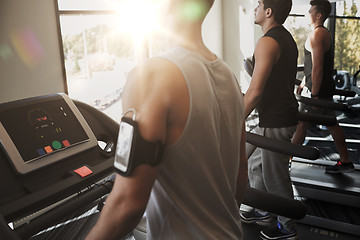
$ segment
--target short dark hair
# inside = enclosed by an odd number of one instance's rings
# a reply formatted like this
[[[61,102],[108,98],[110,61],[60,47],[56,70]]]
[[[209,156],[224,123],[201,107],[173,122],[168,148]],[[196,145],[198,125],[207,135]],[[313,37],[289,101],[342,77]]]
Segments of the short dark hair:
[[[283,24],[288,16],[291,10],[292,6],[292,0],[263,0],[264,8],[264,10],[268,8],[271,8],[274,16],[274,20],[279,24]]]
[[[331,12],[331,5],[329,1],[327,0],[311,0],[310,3],[311,6],[315,6],[316,7],[316,11],[322,15],[322,20],[325,21],[329,16]]]

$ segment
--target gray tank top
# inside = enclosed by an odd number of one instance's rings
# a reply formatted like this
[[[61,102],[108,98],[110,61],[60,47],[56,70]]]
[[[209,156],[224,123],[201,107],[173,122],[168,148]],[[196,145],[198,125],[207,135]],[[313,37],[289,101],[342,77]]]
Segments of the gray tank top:
[[[239,167],[241,130],[244,119],[242,94],[236,78],[228,66],[219,58],[213,61],[209,61],[184,48],[176,47],[160,56],[174,63],[182,72],[188,87],[190,98],[190,110],[185,129],[179,140],[166,148],[164,154],[158,177],[154,184],[146,212],[148,221],[147,230],[147,239],[208,239],[242,239],[241,222],[235,198],[237,174]]]

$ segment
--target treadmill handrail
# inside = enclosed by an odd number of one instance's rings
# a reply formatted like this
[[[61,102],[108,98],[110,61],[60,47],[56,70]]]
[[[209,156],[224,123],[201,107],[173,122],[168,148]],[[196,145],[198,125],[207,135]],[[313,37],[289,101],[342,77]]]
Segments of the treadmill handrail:
[[[298,101],[311,106],[324,108],[334,110],[346,112],[350,111],[349,107],[347,105],[330,101],[326,100],[318,99],[312,99],[307,97],[299,96],[301,95],[296,95],[296,97]]]
[[[88,104],[78,100],[72,99],[72,100],[74,103],[78,108],[81,113],[82,113],[82,110],[88,111],[94,118],[96,118],[103,123],[103,126],[108,128],[111,131],[115,131],[117,134],[119,130],[119,123],[104,113],[93,107],[89,105]]]
[[[13,240],[21,240],[21,238],[12,230],[10,228],[2,215],[0,213],[0,237],[1,235],[2,239]]]
[[[301,112],[300,113],[299,111],[297,116],[299,121],[308,122],[321,125],[329,126],[333,126],[335,125],[337,120],[335,116],[330,116],[318,114]]]
[[[68,192],[68,186],[72,186],[77,188],[79,190],[85,188],[94,182],[99,180],[96,175],[89,175],[80,183],[76,180],[80,177],[74,174],[74,175],[56,184],[43,189],[16,200],[10,202],[1,206],[0,207],[0,211],[6,220],[14,220],[14,217],[19,215],[18,213],[23,211],[23,209],[38,209],[39,203],[42,202],[46,202],[52,204],[76,192],[76,189],[72,192]],[[92,167],[93,171],[105,176],[109,174],[113,171],[112,165],[115,158],[111,157],[96,166]],[[42,196],[41,201],[38,198],[38,196]],[[36,199],[36,201],[33,200]]]
[[[318,149],[314,147],[310,147],[301,145],[294,144],[284,141],[273,139],[253,133],[247,132],[246,135],[246,142],[258,147],[269,150],[289,155],[290,156],[294,156],[309,159],[314,160],[318,159],[320,154]]]
[[[26,239],[37,233],[45,228],[50,227],[56,222],[61,221],[65,217],[71,214],[75,211],[89,203],[95,201],[103,196],[107,194],[111,191],[113,185],[113,181],[109,181],[96,187],[83,193],[83,194],[76,198],[67,202],[60,206],[46,213],[31,221],[27,224],[25,224],[15,230],[21,239]]]
[[[278,215],[287,217],[293,219],[298,220],[304,218],[307,213],[307,209],[304,203],[300,202],[302,201],[287,198],[270,193],[262,191],[252,188],[248,186],[245,192],[243,203],[249,206],[269,212]]]

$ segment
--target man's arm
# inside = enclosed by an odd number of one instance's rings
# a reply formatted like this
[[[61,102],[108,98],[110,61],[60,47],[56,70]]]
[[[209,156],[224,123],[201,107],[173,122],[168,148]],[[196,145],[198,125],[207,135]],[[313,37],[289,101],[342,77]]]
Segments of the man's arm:
[[[265,85],[270,74],[273,66],[278,60],[280,56],[280,48],[277,42],[273,38],[267,37],[262,37],[258,42],[254,52],[255,60],[255,64],[253,73],[250,85],[244,97],[245,111],[245,117],[246,119],[260,101]]]
[[[299,86],[297,87],[296,92],[298,95],[301,95],[302,92],[306,82],[305,79],[306,81],[306,77],[304,76]]]
[[[173,91],[169,88],[169,76],[173,77],[174,73],[171,67],[165,69],[166,64],[157,60],[151,60],[143,65],[136,68],[130,73],[122,96],[123,110],[125,111],[130,108],[136,109],[136,117],[141,135],[148,141],[161,141],[166,144],[167,128],[167,118],[169,110],[169,99],[168,95]],[[158,167],[152,167],[148,165],[139,165],[129,177],[124,177],[117,175],[113,188],[107,200],[97,223],[86,239],[120,239],[125,236],[134,229],[140,220],[146,208],[152,187],[156,179],[158,171]]]
[[[102,210],[98,221],[87,237],[86,240],[95,239],[122,239],[136,227],[144,213],[152,187],[157,175],[157,168],[154,168],[147,165],[141,165],[135,169],[131,177],[123,177],[117,174],[113,188]]]
[[[312,87],[311,91],[312,95],[318,95],[322,81],[323,75],[323,61],[325,49],[324,33],[323,29],[316,29],[310,37],[310,43],[312,55]]]
[[[237,180],[236,199],[239,207],[242,202],[246,188],[248,184],[248,174],[247,159],[246,155],[245,138],[246,134],[245,133],[245,124],[243,124],[240,147],[240,161],[238,175]]]

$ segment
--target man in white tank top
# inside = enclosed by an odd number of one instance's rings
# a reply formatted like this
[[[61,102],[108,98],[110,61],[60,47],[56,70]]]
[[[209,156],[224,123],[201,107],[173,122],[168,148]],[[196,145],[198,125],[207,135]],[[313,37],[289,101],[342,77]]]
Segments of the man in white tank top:
[[[116,176],[114,186],[108,198],[97,223],[90,233],[87,239],[119,239],[135,229],[146,208],[148,239],[242,239],[241,219],[238,210],[248,181],[245,151],[244,116],[242,92],[234,75],[227,65],[207,48],[203,42],[201,34],[201,27],[204,19],[215,0],[169,0],[166,11],[166,23],[171,23],[170,29],[174,47],[158,57],[152,58],[133,69],[129,75],[122,97],[124,111],[131,108],[136,109],[136,118],[142,138],[152,142],[160,141],[166,144],[161,164],[155,168],[149,165],[139,165],[129,177]],[[188,12],[188,7],[199,10],[198,15],[187,18],[184,12]]]

